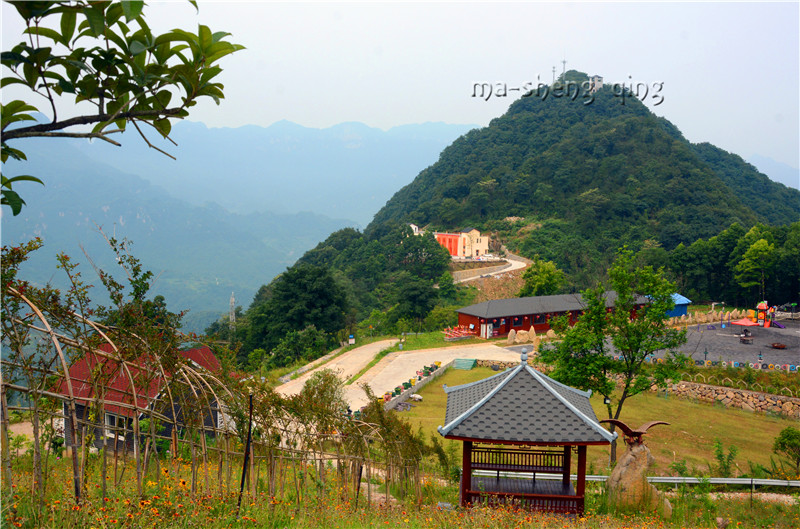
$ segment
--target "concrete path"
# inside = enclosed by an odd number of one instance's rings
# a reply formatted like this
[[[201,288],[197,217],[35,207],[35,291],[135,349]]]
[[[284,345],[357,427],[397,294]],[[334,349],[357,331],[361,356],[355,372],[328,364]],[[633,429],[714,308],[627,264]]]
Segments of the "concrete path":
[[[490,344],[478,344],[474,345],[456,346],[423,350],[393,352],[385,357],[375,366],[361,377],[353,384],[345,387],[345,397],[352,409],[356,410],[367,404],[367,397],[360,385],[365,383],[370,386],[376,396],[380,396],[413,377],[425,365],[429,365],[436,361],[440,361],[443,365],[457,358],[504,361],[520,361],[520,353]]]
[[[375,358],[376,354],[383,350],[392,346],[399,341],[396,339],[390,339],[376,342],[355,348],[316,368],[306,372],[301,376],[277,387],[276,390],[280,395],[289,396],[299,393],[307,380],[319,369],[330,369],[337,373],[344,382],[356,374]]]

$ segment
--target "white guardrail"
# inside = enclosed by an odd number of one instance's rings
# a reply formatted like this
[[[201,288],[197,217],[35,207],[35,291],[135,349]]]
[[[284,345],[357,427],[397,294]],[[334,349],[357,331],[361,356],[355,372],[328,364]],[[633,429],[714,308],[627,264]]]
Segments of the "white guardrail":
[[[647,477],[648,482],[652,483],[681,484],[699,484],[704,481],[712,484],[760,486],[769,486],[800,487],[800,480],[761,479],[743,478],[711,478],[659,476]],[[508,472],[499,472],[500,477],[519,478],[525,478],[530,479],[530,473]],[[536,473],[536,479],[553,480],[558,480],[562,479],[561,474],[543,473]],[[499,474],[495,471],[489,471],[477,470],[472,473],[477,476],[493,477]],[[609,476],[601,475],[587,475],[585,480],[603,482],[607,480]],[[572,474],[570,479],[576,479],[576,475]]]

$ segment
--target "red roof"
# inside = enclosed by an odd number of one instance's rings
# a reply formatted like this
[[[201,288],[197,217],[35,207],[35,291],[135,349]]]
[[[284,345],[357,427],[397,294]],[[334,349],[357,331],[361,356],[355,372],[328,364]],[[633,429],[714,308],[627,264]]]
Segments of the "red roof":
[[[131,417],[135,414],[133,409],[112,404],[114,402],[133,404],[133,393],[131,389],[131,377],[136,387],[137,406],[143,409],[147,407],[149,402],[157,396],[164,384],[164,379],[151,357],[143,356],[129,364],[130,378],[127,371],[120,369],[119,363],[106,357],[91,354],[85,356],[73,364],[69,370],[73,391],[78,403],[85,406],[94,395],[90,374],[101,369],[102,378],[108,377],[105,399],[105,411],[119,415]],[[212,372],[219,372],[221,365],[208,346],[178,352],[186,359]],[[69,396],[66,380],[62,380],[59,391],[62,395]],[[111,352],[111,346],[104,344],[98,348],[106,352]]]

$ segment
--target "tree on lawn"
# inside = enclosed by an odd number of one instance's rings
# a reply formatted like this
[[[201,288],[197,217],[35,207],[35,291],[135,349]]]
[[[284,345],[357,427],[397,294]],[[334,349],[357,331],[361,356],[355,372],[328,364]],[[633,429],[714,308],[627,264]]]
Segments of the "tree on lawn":
[[[551,376],[563,383],[596,393],[604,397],[609,418],[619,419],[626,400],[646,390],[654,383],[662,385],[674,374],[680,356],[673,350],[685,341],[685,333],[668,327],[666,313],[674,307],[672,296],[675,290],[674,284],[664,278],[663,269],[654,270],[651,266],[636,268],[633,252],[622,248],[608,273],[608,283],[582,292],[586,308],[572,328],[567,317],[553,320],[553,327],[560,340],[542,351],[540,360],[555,367]],[[658,351],[666,351],[666,362],[657,365],[652,372],[645,369],[646,358]],[[606,309],[606,296],[615,296],[613,312]],[[611,446],[611,462],[616,461],[616,442]],[[637,310],[636,306],[643,300],[640,296],[646,296],[646,303]]]
[[[27,95],[22,99],[11,99],[15,95],[5,94],[0,127],[2,134],[2,163],[9,159],[26,160],[24,152],[9,145],[12,140],[35,137],[64,138],[95,138],[120,146],[110,135],[123,132],[130,123],[149,146],[154,148],[142,130],[145,124],[167,139],[172,128],[170,119],[187,117],[189,109],[202,97],[212,98],[218,105],[223,96],[223,85],[213,80],[222,70],[216,63],[223,57],[244,47],[224,40],[228,33],[211,31],[208,27],[200,25],[197,34],[177,29],[155,36],[145,21],[143,1],[107,2],[80,0],[76,1],[11,2],[25,22],[24,41],[2,52],[2,63],[9,75],[3,76],[1,86],[5,91],[18,84]],[[20,181],[42,181],[29,175],[6,176],[2,175],[2,204],[9,206],[16,216],[25,202],[11,186]],[[32,99],[41,97],[52,116],[52,122],[21,126],[25,122],[37,121],[33,113],[40,112]],[[59,111],[65,102],[77,111],[65,117]]]
[[[397,277],[397,302],[396,313],[399,318],[404,318],[413,319],[417,325],[417,331],[421,329],[422,320],[428,315],[435,305],[437,297],[437,293],[431,281],[416,277],[404,272]]]

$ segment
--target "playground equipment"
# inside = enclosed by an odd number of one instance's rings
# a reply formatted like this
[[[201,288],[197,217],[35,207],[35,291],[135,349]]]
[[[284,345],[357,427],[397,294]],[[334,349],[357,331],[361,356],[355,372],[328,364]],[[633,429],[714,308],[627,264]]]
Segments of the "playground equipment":
[[[776,307],[774,306],[770,307],[766,300],[759,302],[756,308],[756,311],[748,310],[748,317],[758,324],[760,326],[767,328],[774,325],[784,329],[784,326],[776,322],[775,321]]]

